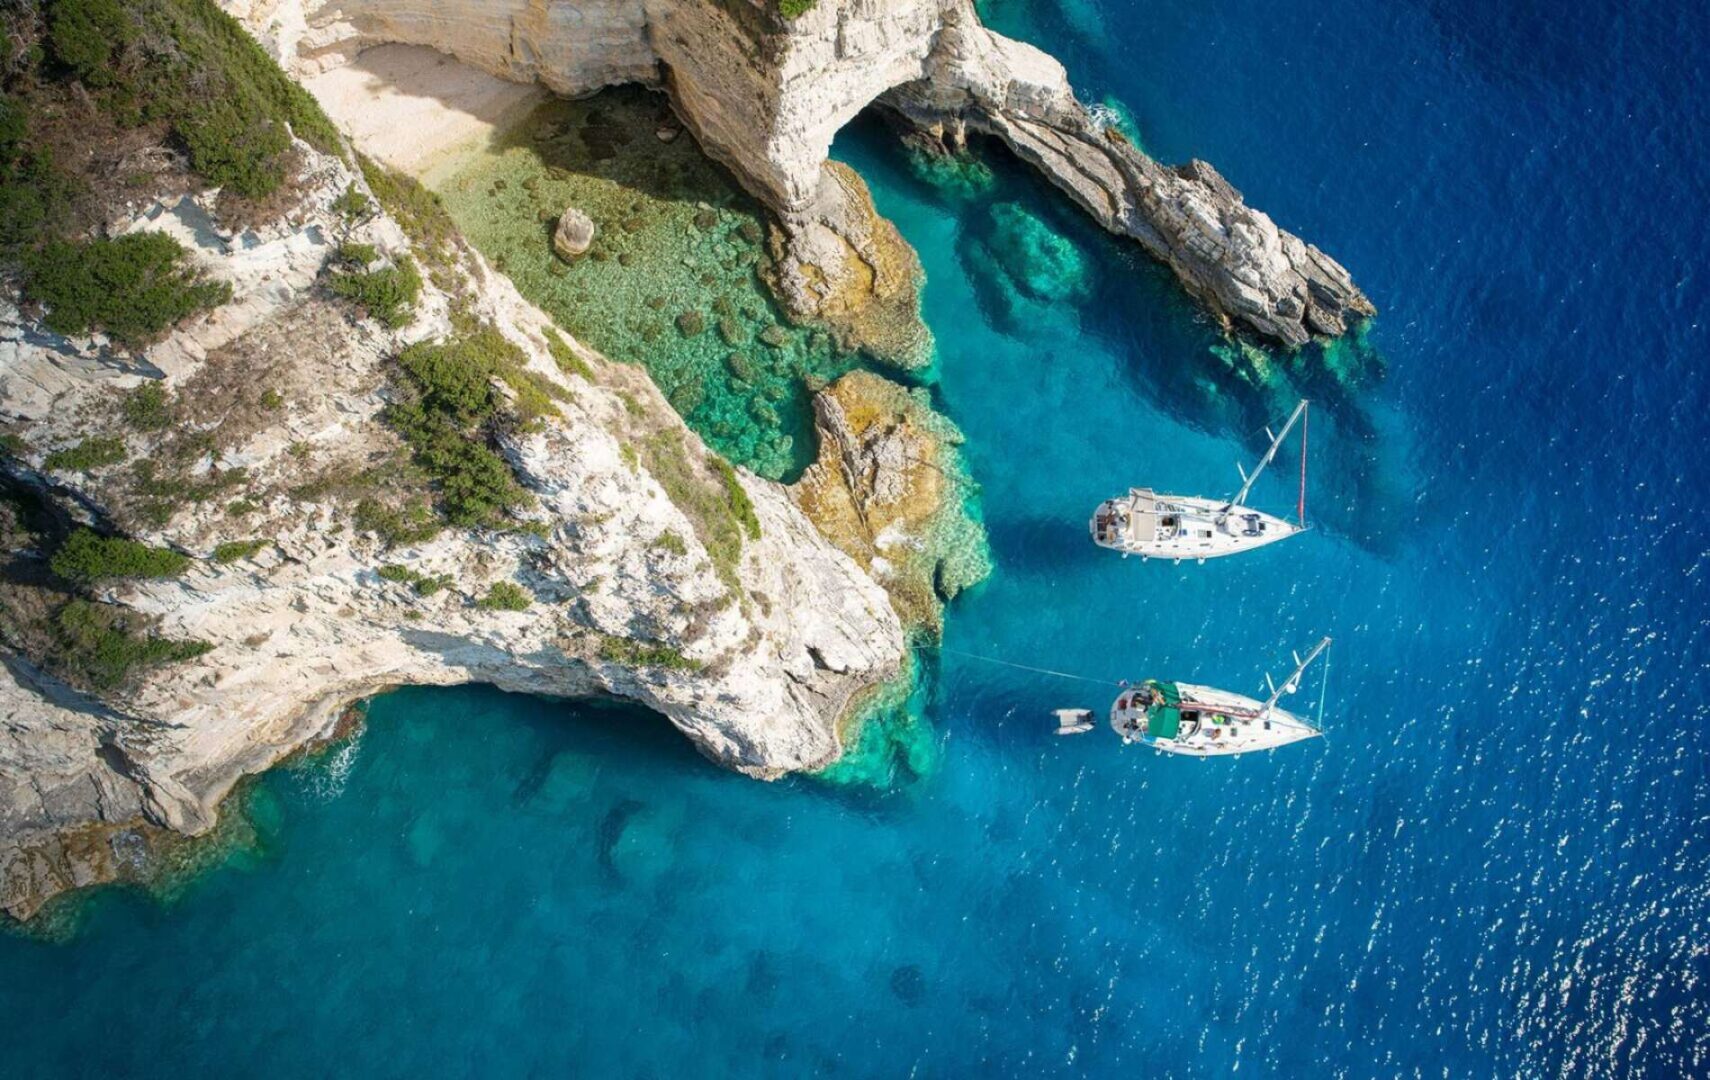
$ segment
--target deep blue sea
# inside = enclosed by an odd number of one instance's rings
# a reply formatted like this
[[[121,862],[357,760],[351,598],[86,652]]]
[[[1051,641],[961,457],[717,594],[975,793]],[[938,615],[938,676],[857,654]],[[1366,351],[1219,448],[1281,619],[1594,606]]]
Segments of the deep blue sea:
[[[838,143],[926,263],[926,313],[941,345],[935,395],[963,431],[996,561],[993,579],[951,606],[944,658],[928,660],[925,712],[938,740],[930,774],[879,792],[798,779],[767,786],[713,769],[659,719],[633,710],[515,698],[477,689],[399,692],[374,702],[366,733],[333,760],[267,777],[254,795],[260,845],[165,904],[122,892],[98,897],[69,943],[0,937],[0,1075],[1026,1076],[1702,1076],[1710,1074],[1710,592],[1706,247],[1710,242],[1710,18],[1701,4],[1488,0],[989,0],[989,21],[1063,58],[1084,98],[1120,102],[1155,156],[1212,160],[1252,203],[1345,262],[1382,311],[1362,346],[1332,358],[1346,378],[1326,378],[1315,357],[1250,381],[1210,350],[1217,340],[1166,275],[1000,159],[996,189],[971,201],[918,181],[881,124],[857,122]],[[1323,740],[1237,761],[1172,760],[1095,735],[1055,738],[1048,709],[1107,705],[1108,688],[996,667],[959,654],[1002,657],[1095,678],[1181,677],[1250,692],[1320,635],[1333,634]],[[1253,555],[1196,567],[1118,560],[1085,539],[1091,506],[1132,483],[1222,493],[1298,393],[1313,396],[1311,534]],[[1087,272],[1052,304],[1018,297],[992,240],[993,202],[1016,201],[1070,241]],[[1255,502],[1291,510],[1294,478],[1287,466],[1261,480]]]

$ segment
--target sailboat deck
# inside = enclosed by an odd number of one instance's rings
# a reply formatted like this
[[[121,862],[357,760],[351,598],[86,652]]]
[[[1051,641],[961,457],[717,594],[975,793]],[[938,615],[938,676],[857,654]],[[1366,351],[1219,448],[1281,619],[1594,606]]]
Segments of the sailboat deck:
[[[1195,756],[1219,756],[1269,749],[1320,735],[1317,729],[1294,714],[1274,707],[1266,714],[1263,703],[1243,695],[1192,684],[1151,681],[1124,690],[1112,706],[1110,721],[1113,728],[1125,741],[1143,743],[1165,752]]]
[[[1301,531],[1298,525],[1262,511],[1200,497],[1161,495],[1143,489],[1132,491],[1127,497],[1108,500],[1097,509],[1090,525],[1093,538],[1100,546],[1147,557],[1203,559],[1231,554],[1276,542]]]

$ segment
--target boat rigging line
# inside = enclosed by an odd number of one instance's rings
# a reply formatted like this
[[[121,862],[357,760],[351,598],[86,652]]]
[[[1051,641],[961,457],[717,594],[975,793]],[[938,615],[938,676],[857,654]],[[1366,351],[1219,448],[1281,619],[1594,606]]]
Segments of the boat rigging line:
[[[910,648],[914,651],[932,651],[961,657],[1030,672],[1097,684],[1121,687],[1127,685],[1124,681],[1094,678],[1056,670],[1016,663],[996,658],[949,648],[943,646],[917,645]]]

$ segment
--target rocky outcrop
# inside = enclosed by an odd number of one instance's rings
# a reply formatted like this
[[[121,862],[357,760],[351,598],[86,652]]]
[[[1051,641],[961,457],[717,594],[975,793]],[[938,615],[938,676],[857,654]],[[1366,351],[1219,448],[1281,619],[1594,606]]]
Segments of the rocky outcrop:
[[[931,408],[923,390],[910,390],[867,371],[847,374],[813,398],[819,457],[791,489],[792,497],[821,532],[885,586],[905,624],[934,635],[941,629],[942,601],[988,576],[990,567],[983,527],[970,516],[966,505],[968,479],[957,449],[962,437],[951,423]]]
[[[921,369],[932,362],[933,340],[920,315],[919,290],[925,278],[917,256],[890,221],[877,213],[865,183],[853,170],[838,162],[827,162],[823,169],[828,181],[814,205],[773,227],[770,236],[771,263],[770,282],[777,296],[788,298],[794,313],[826,323],[846,348],[858,347],[884,362],[905,370]]]
[[[1041,171],[1112,232],[1132,237],[1173,271],[1222,324],[1292,346],[1318,335],[1336,335],[1374,309],[1338,263],[1255,210],[1206,162],[1166,168],[1096,121],[1074,97],[1062,66],[1047,54],[983,28],[970,0],[822,0],[794,20],[784,20],[767,0],[512,0],[494,3],[352,0],[305,14],[299,0],[231,0],[298,67],[330,64],[368,44],[397,41],[431,45],[505,77],[538,81],[570,95],[628,80],[664,86],[702,145],[776,212],[784,235],[777,286],[795,312],[847,327],[850,307],[888,303],[868,245],[843,225],[861,226],[863,193],[825,164],[836,131],[875,100],[889,106],[954,147],[972,130],[996,136]]]
[[[1303,344],[1315,335],[1338,336],[1352,321],[1376,313],[1341,265],[1315,247],[1278,228],[1268,216],[1245,205],[1242,196],[1209,163],[1197,160],[1170,169],[1151,159],[1114,128],[1098,122],[1073,95],[1061,65],[1035,48],[997,36],[980,25],[969,4],[950,4],[923,78],[889,91],[883,100],[958,151],[971,129],[1001,138],[1019,157],[1033,165],[1110,231],[1136,239],[1148,252],[1171,267],[1180,281],[1228,330],[1238,327],[1291,347]]]
[[[0,312],[0,418],[24,446],[4,459],[11,483],[32,488],[69,517],[127,524],[137,538],[193,556],[192,568],[174,579],[109,582],[94,597],[152,623],[155,634],[211,644],[199,658],[148,668],[119,694],[90,697],[54,680],[7,641],[0,687],[0,908],[25,917],[54,892],[122,874],[136,830],[207,831],[232,785],[327,733],[346,704],[392,685],[482,682],[531,695],[624,697],[664,715],[715,762],[760,778],[822,766],[840,754],[839,720],[853,694],[894,674],[903,652],[902,629],[884,590],[826,539],[776,484],[719,470],[646,378],[559,337],[544,317],[468,250],[425,252],[384,213],[350,227],[335,203],[360,176],[300,145],[309,167],[298,201],[274,226],[225,234],[198,198],[147,204],[113,222],[115,231],[164,230],[184,243],[207,274],[233,286],[234,300],[133,358],[104,343],[57,338],[12,310]],[[352,485],[408,467],[383,411],[394,396],[385,365],[406,344],[465,334],[472,320],[497,328],[524,359],[514,387],[534,387],[545,415],[507,430],[501,448],[534,505],[511,531],[445,529],[431,539],[406,539],[390,549],[354,526]],[[412,254],[433,271],[407,326],[394,331],[357,315],[317,284],[339,240],[370,245],[393,262]],[[219,475],[241,475],[243,509],[227,507],[237,491],[138,516],[139,461],[185,470],[186,491]],[[50,467],[48,454],[92,436],[119,438],[131,463],[81,471]],[[168,429],[140,429],[121,420],[121,402],[145,382],[160,386],[179,411]],[[734,500],[733,483],[753,516],[738,538],[707,528],[708,507]],[[481,603],[496,583],[520,587],[532,601],[524,611]],[[255,552],[226,562],[211,557],[220,542],[260,538]],[[439,583],[427,593],[379,570],[390,564]],[[193,435],[214,449],[181,453]],[[13,556],[39,566],[41,551]]]
[[[592,244],[595,234],[595,224],[586,213],[574,207],[568,207],[559,218],[552,239],[554,252],[568,261],[586,252]]]

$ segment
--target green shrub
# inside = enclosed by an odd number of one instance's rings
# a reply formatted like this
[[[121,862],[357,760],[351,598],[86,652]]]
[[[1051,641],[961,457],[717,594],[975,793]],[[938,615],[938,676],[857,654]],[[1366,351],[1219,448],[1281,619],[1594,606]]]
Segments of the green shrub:
[[[288,78],[239,24],[208,0],[53,0],[48,12],[48,43],[54,58],[84,84],[121,124],[164,121],[187,149],[192,167],[212,184],[254,199],[272,193],[285,179],[290,166],[291,132],[326,153],[342,153],[337,131],[307,92]]]
[[[80,528],[70,535],[50,560],[50,566],[54,573],[67,581],[88,582],[110,578],[164,578],[178,575],[190,564],[189,558],[181,553],[118,537],[103,537],[86,528]]]
[[[426,575],[400,564],[385,564],[377,569],[377,574],[384,580],[410,584],[416,593],[421,596],[430,596],[449,586],[453,580],[450,575]]]
[[[116,437],[93,437],[84,440],[74,447],[58,450],[48,454],[44,461],[44,468],[54,471],[85,471],[119,463],[125,460],[127,453],[123,440]]]
[[[112,68],[113,50],[126,46],[136,38],[137,28],[117,0],[53,0],[47,11],[47,44],[54,58],[91,88],[104,88],[115,82],[116,74]]]
[[[353,182],[333,204],[333,209],[348,221],[355,221],[367,215],[371,207],[371,201]]]
[[[710,464],[724,484],[726,502],[732,514],[751,539],[758,540],[761,536],[761,527],[752,502],[731,465],[721,457],[710,457]]]
[[[412,584],[418,595],[424,596],[430,596],[442,590],[450,585],[453,579],[447,573],[438,575],[418,575]]]
[[[212,557],[216,563],[227,564],[251,557],[268,545],[268,541],[261,539],[250,539],[224,542],[215,547]]]
[[[72,204],[82,185],[57,166],[50,150],[13,148],[14,160],[0,171],[0,251],[15,256],[18,251],[32,247],[45,236],[53,235],[65,227],[70,218]]]
[[[705,666],[702,662],[685,657],[677,648],[663,644],[639,641],[611,636],[605,636],[600,643],[598,654],[601,659],[611,662],[633,667],[653,667],[679,671],[698,672]]]
[[[549,352],[560,369],[567,374],[573,374],[591,382],[595,380],[595,375],[592,369],[573,349],[555,329],[548,327],[543,331]]]
[[[413,261],[402,256],[396,265],[372,271],[335,272],[328,283],[334,294],[357,304],[372,318],[391,329],[400,329],[411,321],[413,307],[422,286],[422,279]],[[353,265],[366,265],[378,256],[373,248],[366,245],[345,245],[345,247],[366,248],[369,259],[349,258]]]
[[[226,505],[226,511],[229,516],[242,517],[258,511],[262,508],[256,503],[248,499],[241,498],[232,501]]]
[[[355,527],[360,531],[376,534],[387,547],[403,546],[428,541],[438,534],[443,526],[429,508],[421,503],[411,503],[401,508],[387,506],[373,499],[363,499],[355,510]]]
[[[437,485],[440,505],[447,522],[462,527],[485,526],[496,527],[510,512],[528,506],[531,498],[516,482],[507,462],[483,442],[479,434],[462,431],[440,415],[425,411],[418,403],[390,407],[385,414],[412,448],[415,462],[431,476]]]
[[[356,269],[364,269],[379,259],[379,251],[374,245],[351,241],[347,241],[340,244],[336,251],[336,257]]]
[[[651,546],[655,548],[677,556],[687,555],[687,547],[683,538],[674,531],[666,530],[653,539]]]
[[[457,526],[497,526],[507,515],[533,502],[517,482],[508,463],[487,444],[501,399],[492,386],[495,376],[525,382],[521,352],[493,328],[482,326],[446,342],[414,344],[400,353],[397,362],[416,398],[390,406],[384,415],[412,449],[414,461],[436,482],[441,510],[447,520]]]
[[[528,609],[532,602],[532,597],[518,585],[507,581],[492,583],[487,594],[477,602],[476,606],[484,610],[520,611]]]
[[[54,661],[72,681],[106,690],[118,688],[136,668],[190,659],[207,653],[213,646],[204,641],[167,639],[139,632],[140,618],[110,606],[75,598],[58,611],[53,623],[58,646]]]
[[[501,362],[518,360],[509,350],[514,349],[495,331],[487,330],[479,337],[462,337],[439,343],[418,343],[403,350],[396,359],[419,393],[422,408],[452,423],[468,425],[483,422],[492,416],[498,405],[491,383]]]
[[[138,387],[125,397],[121,405],[121,412],[128,425],[140,431],[153,431],[163,429],[170,425],[172,417],[167,395],[161,384],[156,381],[149,381]]]
[[[818,0],[777,0],[778,11],[785,19],[794,20],[812,9]]]
[[[175,128],[187,147],[193,168],[210,182],[251,198],[263,197],[277,189],[287,177],[292,136],[285,125],[272,118],[258,119],[246,101],[215,98],[197,102],[176,119]]]
[[[270,387],[263,391],[259,399],[259,406],[266,411],[276,411],[284,406],[284,398],[278,390]]]
[[[101,328],[122,344],[134,347],[145,344],[190,314],[225,303],[232,296],[229,284],[203,281],[198,271],[178,265],[186,250],[172,237],[154,231],[72,244],[55,240],[25,259],[25,293],[47,306],[46,326],[59,333],[74,337]]]

